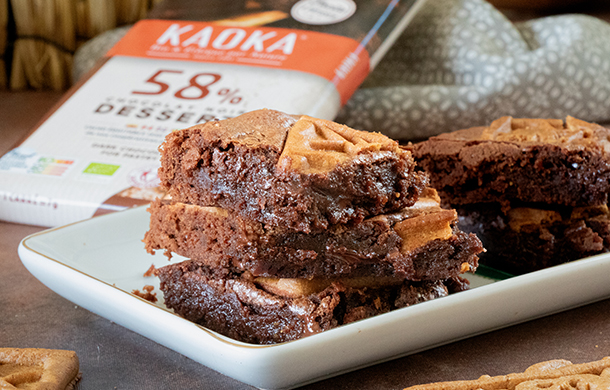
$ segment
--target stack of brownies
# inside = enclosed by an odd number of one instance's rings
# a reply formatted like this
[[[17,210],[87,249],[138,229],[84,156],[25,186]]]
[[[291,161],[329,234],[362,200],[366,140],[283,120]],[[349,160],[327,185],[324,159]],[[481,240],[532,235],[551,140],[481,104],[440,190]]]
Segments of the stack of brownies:
[[[478,234],[486,249],[480,263],[514,274],[521,274],[542,269],[610,250],[610,213],[607,206],[610,189],[610,129],[574,118],[552,119],[502,117],[485,126],[466,129],[439,135],[410,147],[419,167],[426,170],[445,204],[456,209],[460,219],[458,225],[462,230]]]
[[[436,191],[427,187],[428,177],[417,171],[411,153],[381,134],[354,130],[336,123],[304,116],[293,116],[270,110],[258,110],[232,119],[210,122],[169,134],[161,147],[160,179],[171,199],[153,201],[150,207],[151,223],[144,240],[149,253],[162,248],[170,258],[173,252],[190,259],[157,269],[166,306],[185,318],[222,334],[244,342],[266,344],[289,341],[365,318],[466,289],[469,283],[459,275],[476,269],[482,244],[474,235],[456,229],[457,215],[454,210],[441,209]]]

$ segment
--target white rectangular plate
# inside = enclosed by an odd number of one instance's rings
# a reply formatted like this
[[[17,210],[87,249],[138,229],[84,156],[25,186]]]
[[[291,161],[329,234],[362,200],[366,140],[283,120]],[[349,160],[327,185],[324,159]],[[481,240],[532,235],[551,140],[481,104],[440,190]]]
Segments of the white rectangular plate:
[[[20,244],[19,255],[26,268],[43,283],[66,299],[172,349],[219,372],[256,387],[268,389],[290,388],[478,334],[610,297],[610,254],[600,255],[502,281],[496,281],[475,275],[471,276],[471,290],[416,305],[347,325],[299,340],[270,346],[259,346],[234,341],[181,318],[165,308],[156,277],[143,277],[144,272],[153,264],[158,268],[169,263],[162,253],[154,256],[147,254],[141,241],[148,227],[149,217],[144,207],[99,217],[27,236]],[[147,285],[154,285],[159,301],[154,304],[130,293]],[[176,256],[173,262],[182,260]]]

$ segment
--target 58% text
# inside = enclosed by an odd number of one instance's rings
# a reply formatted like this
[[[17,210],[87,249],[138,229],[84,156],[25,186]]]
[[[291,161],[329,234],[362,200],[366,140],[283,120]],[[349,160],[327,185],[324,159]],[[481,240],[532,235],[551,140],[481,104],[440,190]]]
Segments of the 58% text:
[[[146,87],[141,90],[134,90],[130,93],[137,95],[160,95],[167,92],[172,93],[177,99],[192,100],[204,99],[210,92],[210,87],[220,81],[222,77],[220,74],[206,72],[194,74],[185,83],[182,76],[176,81],[177,75],[182,75],[184,71],[178,70],[160,69],[145,81]],[[239,94],[239,89],[221,88],[216,94],[221,97],[220,103],[237,104],[241,102],[242,98]],[[179,84],[173,88],[173,83]]]

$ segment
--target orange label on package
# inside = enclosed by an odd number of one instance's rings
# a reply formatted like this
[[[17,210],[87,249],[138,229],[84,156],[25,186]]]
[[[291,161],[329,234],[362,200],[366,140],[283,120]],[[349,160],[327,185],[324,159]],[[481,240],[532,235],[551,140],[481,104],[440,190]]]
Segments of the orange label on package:
[[[336,35],[295,29],[260,27],[234,27],[203,22],[160,20],[141,20],[108,52],[108,56],[126,56],[255,66],[300,71],[318,75],[332,82],[341,96],[341,104],[345,103],[369,73],[369,54],[360,43],[350,38]]]

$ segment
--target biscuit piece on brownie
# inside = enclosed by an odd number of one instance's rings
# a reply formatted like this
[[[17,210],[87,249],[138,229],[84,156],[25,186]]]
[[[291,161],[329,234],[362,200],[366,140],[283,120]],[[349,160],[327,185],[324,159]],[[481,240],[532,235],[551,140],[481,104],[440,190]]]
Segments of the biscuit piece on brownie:
[[[237,272],[250,271],[253,275],[286,278],[300,278],[354,276],[386,276],[399,277],[411,280],[435,280],[452,278],[467,271],[474,271],[478,265],[478,254],[483,250],[480,240],[473,234],[467,234],[456,229],[457,215],[454,210],[441,209],[436,191],[428,187],[414,205],[392,213],[370,217],[355,225],[334,225],[324,231],[308,234],[283,228],[265,229],[262,223],[245,219],[237,213],[214,207],[205,207],[160,200],[153,202],[149,210],[151,214],[151,224],[144,240],[147,250],[152,253],[158,249],[164,249],[169,257],[172,252],[186,257],[200,260],[215,268],[223,268]]]
[[[568,116],[565,121],[558,119],[520,119],[504,117],[494,121],[490,126],[465,129],[432,137],[428,140],[409,147],[419,166],[431,174],[431,186],[437,189],[443,201],[453,205],[486,202],[496,202],[505,203],[513,201],[532,202],[570,206],[580,206],[599,205],[607,203],[610,186],[610,130],[598,125],[582,121]]]
[[[398,210],[414,204],[427,182],[425,175],[415,171],[415,164],[410,152],[400,148],[398,143],[380,134],[355,130],[333,122],[304,116],[297,117],[270,110],[257,110],[231,119],[210,122],[170,133],[161,147],[161,167],[159,171],[161,183],[174,201],[199,205],[220,207],[239,214],[247,219],[264,223],[268,227],[283,227],[308,233],[325,229],[330,225],[362,221],[366,217]]]
[[[196,260],[190,260],[160,268],[156,271],[161,281],[160,287],[164,294],[165,305],[184,318],[236,340],[257,344],[270,344],[294,340],[358,320],[370,317],[403,307],[444,296],[467,287],[467,282],[459,277],[444,281],[411,282],[395,278],[365,278],[299,279],[258,278],[246,273],[239,275],[230,274],[218,275],[216,270]]]
[[[439,382],[413,386],[406,388],[405,390],[525,390],[552,389],[610,389],[610,358],[606,357],[601,360],[579,364],[573,364],[569,361],[557,359],[534,364],[521,373],[514,373],[505,375],[493,376],[483,375],[479,379],[445,382]]]
[[[54,390],[70,390],[74,388],[80,378],[78,357],[74,351],[30,348],[0,348],[0,389],[14,389],[18,388]]]

